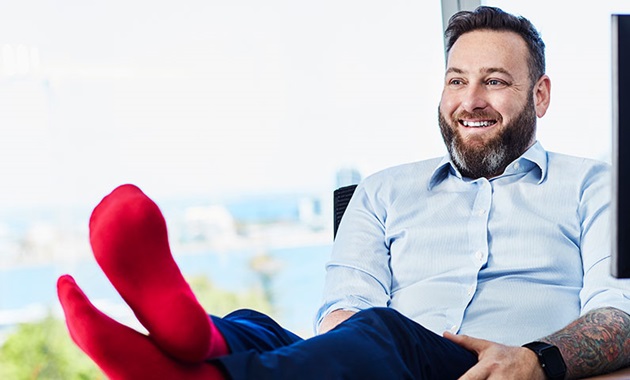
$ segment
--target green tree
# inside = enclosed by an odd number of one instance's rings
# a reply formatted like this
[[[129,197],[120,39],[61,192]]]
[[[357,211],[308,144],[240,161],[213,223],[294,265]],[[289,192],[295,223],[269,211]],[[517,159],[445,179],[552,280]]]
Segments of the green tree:
[[[72,342],[67,332],[64,322],[57,320],[52,317],[48,317],[39,323],[27,323],[18,325],[15,332],[9,335],[0,349],[0,379],[23,380],[39,379],[44,380],[72,380],[105,379],[96,366]]]

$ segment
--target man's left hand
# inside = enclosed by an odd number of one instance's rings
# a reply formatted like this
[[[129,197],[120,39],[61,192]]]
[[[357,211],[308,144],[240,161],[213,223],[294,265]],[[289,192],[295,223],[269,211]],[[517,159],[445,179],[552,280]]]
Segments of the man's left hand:
[[[526,348],[520,347],[508,346],[464,335],[455,335],[445,331],[444,337],[464,348],[477,354],[478,359],[478,363],[467,371],[459,380],[505,379],[542,380],[546,378],[534,352]]]

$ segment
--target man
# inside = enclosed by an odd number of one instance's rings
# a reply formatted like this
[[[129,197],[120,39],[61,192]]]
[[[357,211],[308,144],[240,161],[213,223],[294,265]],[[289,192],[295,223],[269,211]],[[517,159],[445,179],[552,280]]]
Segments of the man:
[[[378,306],[392,307],[434,331],[461,332],[519,346],[570,324],[570,328],[542,339],[558,346],[569,366],[569,375],[584,376],[592,370],[611,370],[611,363],[601,357],[602,351],[628,350],[628,314],[605,306],[618,304],[627,312],[628,285],[609,279],[608,204],[608,169],[598,164],[545,152],[536,141],[536,117],[544,116],[550,101],[550,80],[544,73],[544,46],[533,26],[523,20],[503,19],[497,10],[482,8],[473,15],[466,13],[454,16],[447,31],[449,54],[439,114],[440,127],[451,158],[393,168],[366,180],[358,189],[340,227],[328,273],[326,303],[319,314],[338,309],[320,319],[323,332],[348,317],[353,311]],[[502,348],[519,364],[529,362],[520,356],[527,351]],[[475,351],[482,342],[447,336]],[[602,339],[614,325],[620,341]],[[510,22],[512,31],[504,31],[500,25]],[[610,320],[620,321],[617,325],[602,322]],[[493,24],[492,31],[482,25]],[[500,347],[487,344],[488,350]],[[584,336],[600,337],[592,341]]]
[[[630,365],[630,283],[609,277],[609,167],[603,163],[546,152],[536,140],[536,118],[544,116],[550,102],[550,81],[544,71],[544,44],[530,22],[493,8],[481,7],[474,12],[463,12],[453,16],[447,30],[448,54],[444,88],[439,108],[439,124],[449,153],[448,157],[399,166],[368,177],[357,189],[339,229],[327,275],[324,302],[318,316],[320,335],[304,341],[279,327],[267,317],[252,311],[239,311],[224,318],[206,317],[170,256],[165,226],[158,208],[134,186],[121,186],[97,206],[90,220],[90,237],[94,253],[104,272],[150,333],[147,337],[113,321],[94,308],[69,276],[60,277],[58,291],[72,338],[111,378],[185,378],[189,379],[250,378],[296,378],[541,379],[577,378],[610,371]]]

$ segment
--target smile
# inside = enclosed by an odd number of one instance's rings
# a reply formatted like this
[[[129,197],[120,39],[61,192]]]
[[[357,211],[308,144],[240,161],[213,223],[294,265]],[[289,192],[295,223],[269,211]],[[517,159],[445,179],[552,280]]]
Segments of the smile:
[[[478,128],[482,128],[491,126],[495,124],[496,124],[496,120],[473,121],[460,120],[459,119],[459,123],[466,127]]]

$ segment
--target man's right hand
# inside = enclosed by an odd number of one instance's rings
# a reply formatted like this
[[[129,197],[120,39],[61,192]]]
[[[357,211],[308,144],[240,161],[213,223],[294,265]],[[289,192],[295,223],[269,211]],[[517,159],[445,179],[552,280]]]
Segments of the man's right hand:
[[[339,324],[346,320],[356,313],[355,311],[344,310],[342,309],[338,309],[325,316],[320,325],[318,333],[321,334],[325,333],[331,330]]]

